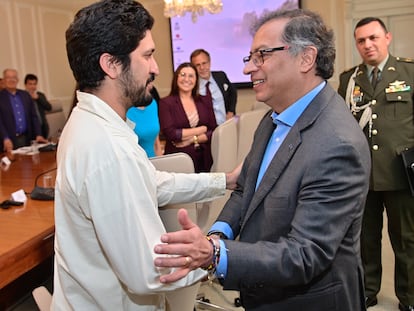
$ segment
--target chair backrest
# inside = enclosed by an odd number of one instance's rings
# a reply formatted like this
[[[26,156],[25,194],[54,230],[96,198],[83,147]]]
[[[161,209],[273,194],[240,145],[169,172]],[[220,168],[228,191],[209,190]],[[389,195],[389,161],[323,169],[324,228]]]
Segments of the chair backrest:
[[[150,158],[150,160],[157,170],[162,171],[181,173],[194,173],[194,165],[190,156],[185,153],[174,153],[166,155]],[[167,308],[168,311],[193,311],[197,294],[200,284],[196,282],[196,284],[170,292],[166,292]],[[183,208],[187,209],[189,215],[193,221],[197,221],[197,214],[196,203],[189,203],[185,204],[172,204],[165,206],[159,208],[159,214],[167,232],[181,230],[181,226],[178,224],[177,215],[178,209]]]
[[[188,154],[184,153],[174,153],[151,158],[150,160],[154,166],[158,171],[163,171],[181,173],[194,173],[194,166],[193,162],[191,158]],[[183,208],[187,209],[189,215],[193,221],[196,221],[197,212],[196,211],[196,203],[174,204],[170,204],[159,208],[159,213],[167,232],[182,230],[177,220],[177,213],[178,209]]]
[[[211,170],[213,172],[228,172],[234,169],[238,165],[237,158],[238,142],[236,118],[233,117],[220,125],[214,130],[212,135],[211,142],[211,151],[213,160],[213,164]]]
[[[190,156],[185,153],[180,152],[178,153],[174,153],[150,158],[150,160],[157,170],[162,171],[172,172],[189,173],[194,173],[194,165],[192,160]]]
[[[238,140],[237,163],[242,162],[246,156],[250,149],[253,141],[254,134],[256,130],[258,125],[263,117],[270,109],[256,109],[249,111],[245,112],[239,115],[239,119],[237,124],[238,128]]]
[[[43,286],[39,286],[32,291],[32,294],[37,306],[40,311],[48,311],[51,309],[52,295],[48,290],[47,288]]]
[[[59,137],[62,130],[66,122],[66,117],[63,110],[60,100],[50,100],[50,102],[52,106],[52,111],[46,113],[46,119],[48,123],[49,127],[49,137],[55,138],[56,139]]]

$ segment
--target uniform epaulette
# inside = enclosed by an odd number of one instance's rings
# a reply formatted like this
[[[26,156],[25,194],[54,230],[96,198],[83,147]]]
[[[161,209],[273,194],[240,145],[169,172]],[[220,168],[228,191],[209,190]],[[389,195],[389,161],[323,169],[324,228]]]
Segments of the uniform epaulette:
[[[402,62],[410,63],[414,63],[414,59],[412,58],[396,57],[396,60]]]
[[[352,71],[355,71],[356,67],[357,67],[359,66],[356,66],[352,67],[343,71],[341,74],[345,74]]]

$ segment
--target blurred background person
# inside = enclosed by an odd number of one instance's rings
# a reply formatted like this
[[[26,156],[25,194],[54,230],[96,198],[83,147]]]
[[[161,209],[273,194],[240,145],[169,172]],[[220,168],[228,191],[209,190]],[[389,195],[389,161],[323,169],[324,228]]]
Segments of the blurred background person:
[[[17,89],[18,80],[18,72],[14,69],[5,69],[3,72],[3,77],[5,85],[4,89],[0,91],[0,149],[9,152],[14,149],[24,146],[30,145],[31,140],[35,140],[42,143],[47,143],[47,139],[42,136],[39,120],[36,113],[35,106],[28,92],[23,90]]]
[[[163,148],[161,144],[159,136],[160,128],[158,113],[158,105],[160,98],[157,88],[153,87],[150,92],[153,98],[151,102],[148,106],[141,106],[133,107],[129,108],[126,115],[128,119],[134,123],[134,131],[138,137],[138,143],[146,152],[148,157],[162,156],[163,152]]]
[[[41,133],[43,137],[48,138],[49,136],[49,126],[47,121],[45,111],[52,111],[52,106],[47,99],[44,93],[38,91],[37,89],[38,79],[36,75],[32,74],[26,74],[24,82],[26,91],[31,95],[32,99],[36,105],[35,106],[41,128]]]
[[[170,94],[160,100],[159,111],[160,127],[166,141],[165,148],[165,154],[180,152],[186,152],[193,160],[196,172],[209,172],[213,162],[211,154],[211,136],[213,131],[217,126],[216,120],[213,109],[211,98],[207,96],[201,96],[198,91],[199,78],[195,66],[188,62],[180,65],[174,73]]]
[[[217,124],[219,125],[234,116],[236,112],[237,94],[237,90],[228,78],[225,72],[221,71],[211,71],[211,62],[210,55],[205,49],[198,49],[193,51],[190,57],[191,63],[195,66],[200,78],[199,87],[199,93],[202,95],[209,95],[212,97],[213,107]]]

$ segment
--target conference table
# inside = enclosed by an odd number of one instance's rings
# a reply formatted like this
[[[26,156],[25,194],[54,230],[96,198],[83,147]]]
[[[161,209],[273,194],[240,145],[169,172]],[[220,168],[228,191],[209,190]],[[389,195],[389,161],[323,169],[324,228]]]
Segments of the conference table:
[[[15,155],[15,159],[8,165],[1,164],[0,177],[0,202],[11,198],[11,194],[21,189],[26,193],[27,199],[22,206],[12,206],[6,209],[0,209],[0,291],[23,275],[53,256],[54,230],[54,206],[53,201],[46,201],[34,200],[30,198],[30,193],[35,185],[35,181],[37,176],[52,169],[51,173],[54,184],[56,161],[56,151],[48,151],[31,155],[21,154]],[[39,186],[42,186],[42,175],[38,180]]]

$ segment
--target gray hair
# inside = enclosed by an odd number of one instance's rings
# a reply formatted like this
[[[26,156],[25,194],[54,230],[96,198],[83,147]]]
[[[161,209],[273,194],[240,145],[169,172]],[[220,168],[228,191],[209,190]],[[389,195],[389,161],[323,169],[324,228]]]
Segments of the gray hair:
[[[335,52],[334,37],[333,31],[327,28],[322,19],[318,14],[308,10],[300,9],[286,11],[274,11],[269,13],[264,16],[255,24],[254,31],[256,32],[263,25],[269,21],[283,19],[289,19],[282,34],[281,38],[282,42],[289,46],[288,52],[295,56],[311,45],[317,49],[316,70],[316,75],[328,80],[333,75],[334,71]]]

